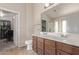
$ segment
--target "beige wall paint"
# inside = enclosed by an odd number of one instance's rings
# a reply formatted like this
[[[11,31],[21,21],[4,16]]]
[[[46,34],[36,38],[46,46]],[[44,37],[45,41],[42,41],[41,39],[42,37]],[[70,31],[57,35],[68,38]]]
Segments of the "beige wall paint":
[[[34,4],[29,4],[31,3],[27,4],[26,5],[26,30],[27,28],[26,33],[27,40],[31,40],[32,38],[32,25],[33,21],[32,23],[33,17],[33,9],[32,5]]]
[[[9,9],[11,10],[20,12],[20,37],[19,35],[20,39],[18,41],[18,45],[19,47],[24,46],[25,46],[25,41],[28,39],[32,39],[30,38],[29,37],[30,33],[31,34],[30,30],[31,32],[31,27],[30,22],[31,18],[28,16],[31,15],[31,11],[30,13],[31,7],[30,8],[31,5],[30,4],[18,3],[0,3],[0,7],[2,8]],[[27,11],[28,10],[30,11]]]
[[[32,33],[35,34],[39,34],[39,33],[41,30],[41,13],[44,8],[44,4],[42,3],[35,3],[37,4],[33,4],[33,16],[32,29]]]
[[[28,4],[20,3],[0,3],[0,7],[7,9],[10,9],[11,10],[20,12],[20,37],[19,35],[20,39],[18,41],[18,45],[19,47],[24,46],[25,46],[25,41],[31,39],[32,39],[32,33],[39,33],[41,29],[40,30],[41,26],[41,13],[43,9],[44,5],[45,4],[40,3],[36,4],[30,4],[26,3]]]

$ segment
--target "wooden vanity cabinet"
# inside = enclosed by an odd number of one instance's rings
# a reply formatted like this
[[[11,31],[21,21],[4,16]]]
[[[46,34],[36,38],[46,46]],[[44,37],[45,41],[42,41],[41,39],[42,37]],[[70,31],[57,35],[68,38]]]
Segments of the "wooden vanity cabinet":
[[[67,44],[59,42],[56,42],[56,46],[57,50],[63,51],[64,52],[68,54],[69,55],[79,55],[79,47],[74,46]],[[63,52],[62,55],[64,55]],[[58,54],[58,51],[57,52]]]
[[[47,39],[45,39],[45,55],[55,55],[55,41]]]
[[[38,37],[34,36],[32,38],[32,47],[33,51],[37,52],[37,41]]]
[[[40,55],[79,55],[79,47],[71,45],[64,43],[52,40],[48,39],[35,36],[33,36],[32,46],[33,45],[32,47],[35,52]]]
[[[37,45],[37,53],[40,55],[44,55],[44,38],[38,37],[37,42],[38,42]]]

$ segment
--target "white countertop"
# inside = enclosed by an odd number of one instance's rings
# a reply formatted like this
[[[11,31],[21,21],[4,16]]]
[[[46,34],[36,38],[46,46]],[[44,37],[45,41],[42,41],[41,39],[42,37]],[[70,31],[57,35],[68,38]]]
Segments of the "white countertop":
[[[79,39],[71,39],[62,37],[58,37],[51,35],[44,35],[36,34],[32,34],[32,36],[35,36],[44,38],[56,41],[64,43],[75,46],[79,47]]]

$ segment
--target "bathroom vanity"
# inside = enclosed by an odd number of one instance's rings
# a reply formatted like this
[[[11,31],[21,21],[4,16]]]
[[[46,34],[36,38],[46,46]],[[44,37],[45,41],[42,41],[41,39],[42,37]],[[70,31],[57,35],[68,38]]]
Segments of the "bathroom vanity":
[[[71,42],[67,40],[66,42],[64,39],[63,37],[63,39],[50,37],[46,36],[47,37],[40,35],[33,35],[33,44],[32,42],[33,46],[33,49],[37,54],[42,55],[79,55],[79,44],[77,43],[75,42],[77,41],[74,41],[75,43],[72,42],[71,44]],[[72,41],[72,40],[71,39],[71,41]]]

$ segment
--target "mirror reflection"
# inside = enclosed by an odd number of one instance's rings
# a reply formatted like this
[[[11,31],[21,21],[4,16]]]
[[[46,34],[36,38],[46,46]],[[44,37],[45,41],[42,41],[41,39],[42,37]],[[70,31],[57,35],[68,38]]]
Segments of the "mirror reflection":
[[[69,9],[67,9],[67,8],[70,8],[70,6],[68,6],[68,4],[62,4],[54,8],[52,8],[44,12],[41,14],[41,17],[42,19],[41,19],[42,20],[42,32],[55,32],[55,33],[75,33],[75,34],[79,34],[79,11],[78,10],[74,10],[74,8],[78,7],[75,4],[69,4],[70,5],[75,7],[71,7],[72,9],[70,13]],[[61,9],[63,9],[64,11],[59,11],[60,7],[61,7]],[[67,5],[66,9],[65,8],[63,9],[64,6],[66,6]],[[60,6],[63,5],[63,7]]]

